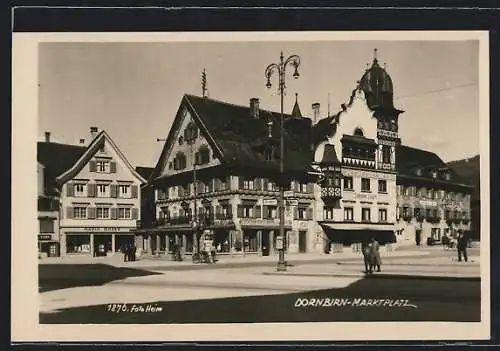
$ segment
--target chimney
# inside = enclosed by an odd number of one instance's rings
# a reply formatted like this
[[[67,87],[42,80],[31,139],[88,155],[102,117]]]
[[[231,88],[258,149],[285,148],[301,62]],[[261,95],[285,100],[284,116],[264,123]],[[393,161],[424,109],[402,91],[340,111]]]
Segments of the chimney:
[[[51,133],[49,132],[45,132],[45,141],[46,143],[50,143],[50,139]]]
[[[90,131],[91,139],[93,140],[97,134],[98,132],[98,128],[93,126],[94,127],[90,127]]]
[[[320,118],[320,103],[317,102],[312,104],[313,116],[313,123],[315,124]]]
[[[251,116],[257,119],[259,118],[259,99],[257,98],[251,98],[250,101],[250,112]]]
[[[85,144],[85,139],[80,139],[79,142],[82,146],[83,145]]]

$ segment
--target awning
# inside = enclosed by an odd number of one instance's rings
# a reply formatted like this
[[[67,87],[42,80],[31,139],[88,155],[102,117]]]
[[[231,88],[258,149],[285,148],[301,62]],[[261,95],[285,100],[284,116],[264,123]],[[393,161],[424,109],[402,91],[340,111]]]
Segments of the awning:
[[[355,243],[368,242],[372,238],[374,238],[382,245],[396,242],[396,238],[395,234],[393,230],[375,229],[335,229],[330,226],[321,224],[321,226],[330,241],[334,243],[341,243],[345,245],[349,245]]]

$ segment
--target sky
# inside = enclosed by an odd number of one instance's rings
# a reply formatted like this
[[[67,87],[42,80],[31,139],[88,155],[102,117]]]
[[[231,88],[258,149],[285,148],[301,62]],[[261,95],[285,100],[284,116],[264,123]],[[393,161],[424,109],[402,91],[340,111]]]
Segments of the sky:
[[[209,94],[210,98],[248,106],[251,97],[259,97],[261,108],[279,111],[280,101],[277,89],[277,77],[273,77],[271,89],[267,89],[264,72],[267,65],[279,61],[280,50],[287,57],[293,54],[300,55],[299,79],[292,79],[293,68],[288,69],[286,81],[287,87],[284,106],[285,113],[291,113],[297,92],[302,115],[310,117],[312,113],[311,104],[319,101],[322,117],[326,117],[329,104],[331,113],[336,113],[347,100],[367,66],[372,63],[375,47],[380,64],[384,64],[394,83],[395,107],[405,111],[399,118],[400,135],[403,144],[435,152],[446,162],[479,154],[478,41],[369,41],[275,42],[207,42],[103,43],[41,43],[39,49],[39,107],[38,130],[39,140],[43,140],[44,132],[49,131],[54,142],[77,144],[82,137],[88,142],[92,125],[106,130],[133,166],[155,167],[164,143],[156,140],[167,136],[183,95],[187,93],[201,95],[201,72],[206,69]]]

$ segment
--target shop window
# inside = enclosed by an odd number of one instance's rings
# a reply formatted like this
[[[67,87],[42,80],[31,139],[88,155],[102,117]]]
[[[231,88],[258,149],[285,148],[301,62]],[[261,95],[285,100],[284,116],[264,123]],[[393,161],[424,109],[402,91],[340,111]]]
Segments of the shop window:
[[[69,253],[90,253],[91,249],[90,240],[90,235],[67,235],[66,238],[66,252]]]

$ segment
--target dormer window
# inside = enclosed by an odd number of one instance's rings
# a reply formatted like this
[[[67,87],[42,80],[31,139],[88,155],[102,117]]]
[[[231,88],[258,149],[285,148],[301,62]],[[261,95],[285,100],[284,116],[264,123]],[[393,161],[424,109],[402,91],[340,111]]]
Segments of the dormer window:
[[[354,136],[357,136],[364,137],[364,134],[361,128],[356,128],[354,131]]]

